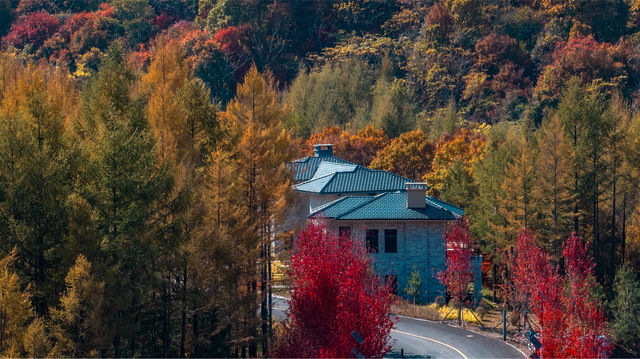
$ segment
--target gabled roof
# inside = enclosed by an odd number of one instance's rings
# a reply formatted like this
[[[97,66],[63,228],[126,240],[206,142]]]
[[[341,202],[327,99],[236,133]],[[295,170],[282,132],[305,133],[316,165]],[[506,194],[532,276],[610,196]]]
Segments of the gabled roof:
[[[318,168],[322,162],[327,162],[340,164],[355,165],[355,164],[337,157],[331,156],[325,156],[319,157],[306,157],[295,160],[287,165],[294,171],[294,179],[296,182],[303,181],[307,181],[313,178]]]
[[[332,172],[322,176],[294,185],[294,189],[300,192],[323,194],[365,193],[373,193],[390,192],[402,190],[406,189],[406,183],[411,181],[405,178],[386,171],[372,170],[362,166],[356,165],[353,169],[339,172]]]
[[[349,196],[338,199],[313,210],[309,217],[321,216],[338,220],[452,220],[459,219],[463,214],[463,210],[450,204],[426,196],[426,208],[407,208],[407,192],[400,192],[386,193],[375,196]]]

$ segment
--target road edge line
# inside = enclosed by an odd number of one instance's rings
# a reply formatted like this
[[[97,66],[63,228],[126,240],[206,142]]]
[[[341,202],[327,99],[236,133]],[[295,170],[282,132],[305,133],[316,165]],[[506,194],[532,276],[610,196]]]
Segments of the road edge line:
[[[506,341],[502,341],[492,337],[480,332],[471,330],[464,328],[462,328],[445,323],[441,323],[440,321],[434,321],[421,318],[418,318],[400,315],[395,315],[396,317],[400,317],[413,320],[426,322],[431,323],[438,323],[449,326],[454,328],[458,328],[476,334],[481,335],[489,339],[496,340],[496,341],[504,343],[508,345],[516,350],[521,353],[524,358],[525,358],[529,357],[522,350]]]
[[[421,339],[434,342],[441,345],[449,348],[455,351],[462,356],[463,359],[468,359],[468,357],[460,350],[456,348],[449,344],[430,338],[398,330],[394,329],[390,331],[394,332],[415,337]]]

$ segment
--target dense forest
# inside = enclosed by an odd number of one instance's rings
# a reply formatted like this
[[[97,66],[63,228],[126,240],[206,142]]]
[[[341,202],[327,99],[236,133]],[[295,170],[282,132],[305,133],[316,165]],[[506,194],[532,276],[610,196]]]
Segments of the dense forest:
[[[561,241],[575,232],[589,242],[604,297],[615,304],[621,281],[632,282],[640,267],[640,0],[287,0],[0,0],[0,354],[7,356],[256,356],[269,352],[273,334],[267,302],[275,227],[292,199],[286,161],[309,154],[312,143],[333,142],[338,157],[429,183],[431,195],[463,207],[484,255],[494,266],[487,271],[498,274],[522,227],[532,229],[557,263],[562,263]],[[620,324],[618,342],[638,349],[637,334]],[[608,313],[612,320],[630,312],[621,304]]]

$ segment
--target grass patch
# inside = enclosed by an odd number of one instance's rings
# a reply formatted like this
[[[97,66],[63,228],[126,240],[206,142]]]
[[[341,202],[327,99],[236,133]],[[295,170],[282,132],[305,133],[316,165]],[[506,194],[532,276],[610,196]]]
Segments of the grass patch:
[[[431,305],[425,305],[413,304],[405,300],[400,299],[392,305],[392,312],[398,315],[435,321],[443,320],[439,310],[435,307],[435,303]]]
[[[392,312],[398,315],[435,321],[441,321],[447,313],[451,310],[447,317],[447,320],[457,320],[458,316],[458,308],[453,308],[449,306],[438,306],[435,302],[427,305],[412,304],[411,302],[400,299],[392,305]],[[463,308],[463,320],[468,323],[482,324],[473,314],[471,310],[467,308]],[[476,314],[479,319],[481,317]]]
[[[458,320],[459,307],[455,307],[453,308],[449,306],[445,306],[439,307],[434,303],[429,306],[434,309],[439,311],[442,317],[447,316],[445,320]],[[463,320],[467,323],[473,323],[477,324],[482,325],[482,322],[478,320],[480,315],[474,315],[473,311],[467,308],[463,308]]]

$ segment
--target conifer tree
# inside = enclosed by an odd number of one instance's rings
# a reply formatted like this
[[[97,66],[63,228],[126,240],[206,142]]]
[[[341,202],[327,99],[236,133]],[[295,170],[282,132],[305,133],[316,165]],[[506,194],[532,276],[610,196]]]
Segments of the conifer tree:
[[[89,160],[89,177],[84,191],[88,202],[93,208],[96,217],[100,247],[105,268],[105,313],[110,313],[105,318],[104,327],[108,329],[105,340],[111,340],[114,356],[159,355],[160,350],[151,344],[154,333],[146,332],[140,325],[155,313],[151,288],[160,288],[156,280],[156,260],[166,248],[175,248],[175,242],[165,242],[158,231],[168,229],[157,219],[168,211],[166,198],[173,193],[173,180],[165,164],[159,161],[155,154],[155,141],[148,128],[141,100],[131,96],[129,88],[134,80],[133,76],[126,66],[120,48],[112,46],[98,74],[86,87],[81,119],[77,127]]]
[[[494,255],[493,260],[499,261],[503,258],[496,251],[502,249],[502,229],[507,224],[499,209],[502,205],[503,192],[502,187],[503,180],[508,167],[512,161],[518,150],[518,141],[519,137],[513,125],[507,124],[493,125],[488,134],[487,150],[482,160],[476,163],[473,169],[475,181],[478,187],[478,193],[467,212],[470,219],[470,227],[483,249],[485,253]]]
[[[66,278],[66,291],[60,299],[60,307],[53,310],[51,316],[54,323],[53,328],[55,344],[53,350],[54,356],[91,357],[98,356],[105,343],[101,340],[103,335],[102,322],[102,307],[104,292],[104,282],[97,282],[92,271],[92,266],[83,255],[79,255],[74,266],[70,269]]]
[[[584,125],[583,120],[584,99],[586,95],[582,89],[580,80],[574,76],[569,81],[558,106],[557,114],[567,134],[568,138],[573,150],[577,154],[580,150],[579,145]],[[580,167],[574,165],[573,178],[573,192],[577,197],[581,189],[579,188],[581,178]],[[579,226],[580,220],[580,213],[578,200],[576,201],[574,211],[574,226],[573,231],[577,233],[581,233]],[[577,156],[574,160],[577,165]]]
[[[612,325],[612,329],[615,341],[634,350],[640,350],[640,343],[637,341],[640,336],[640,323],[636,319],[640,314],[640,283],[633,271],[628,265],[623,265],[618,271],[615,278],[615,297],[611,304],[614,319]]]
[[[532,184],[534,179],[534,150],[525,136],[521,134],[520,137],[518,150],[514,157],[513,162],[507,167],[501,187],[500,205],[498,211],[505,221],[504,225],[492,225],[500,235],[501,248],[505,248],[510,244],[514,243],[522,229],[531,225],[532,216],[531,199]]]
[[[565,133],[558,117],[553,115],[541,129],[541,137],[539,141],[539,151],[536,164],[536,176],[531,188],[532,208],[536,211],[533,220],[534,226],[540,232],[538,238],[544,243],[554,260],[559,263],[562,241],[572,230],[575,205],[574,206],[575,197],[573,193],[573,161],[571,148],[565,137]]]
[[[270,277],[271,243],[273,236],[274,221],[283,213],[290,190],[289,174],[285,166],[292,158],[289,146],[289,134],[281,127],[285,112],[281,106],[270,74],[261,75],[254,65],[247,73],[243,83],[238,86],[236,96],[228,105],[224,116],[231,135],[232,154],[238,166],[237,183],[243,189],[245,196],[241,200],[247,209],[248,220],[251,225],[246,233],[238,239],[246,242],[248,248],[256,248],[258,257],[247,257],[247,266],[258,268],[260,287],[260,302],[262,347],[263,353],[268,351],[267,345],[271,332],[271,296]],[[250,355],[256,355],[255,348],[250,347]],[[249,336],[254,336],[258,333],[250,331]],[[255,290],[257,283],[251,285]]]
[[[28,357],[36,358],[48,356],[51,349],[51,342],[46,331],[44,319],[37,315],[26,328],[23,339],[24,350]]]
[[[24,355],[24,350],[23,339],[27,324],[33,315],[31,307],[31,295],[28,286],[26,290],[21,289],[22,284],[20,278],[11,270],[16,259],[16,251],[15,249],[7,256],[0,259],[0,354],[4,357],[19,357]]]
[[[67,105],[61,97],[74,97],[75,88],[69,86],[66,94],[61,88],[69,85],[64,75],[44,66],[37,67],[32,64],[21,66],[15,64],[12,82],[7,82],[0,106],[0,191],[0,211],[4,227],[0,232],[4,253],[16,245],[20,275],[32,283],[34,304],[37,312],[44,314],[57,296],[64,276],[57,268],[65,267],[62,241],[65,234],[67,221],[65,203],[74,183],[75,151],[66,138]]]

